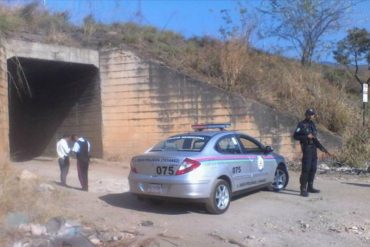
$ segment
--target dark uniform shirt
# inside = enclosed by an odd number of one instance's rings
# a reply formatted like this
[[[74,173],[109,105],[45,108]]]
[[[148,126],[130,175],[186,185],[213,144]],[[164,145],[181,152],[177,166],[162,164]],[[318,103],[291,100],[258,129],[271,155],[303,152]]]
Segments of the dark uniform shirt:
[[[313,121],[311,120],[306,119],[298,123],[297,127],[294,133],[294,139],[300,141],[302,147],[309,145],[314,145],[322,151],[327,153],[327,151],[319,141],[318,142],[317,135],[317,129]],[[310,134],[314,135],[312,139],[308,138],[309,133]]]
[[[89,162],[90,144],[87,140],[83,138],[79,138],[77,142],[75,142],[74,147],[73,145],[72,151],[76,153],[76,159],[82,162],[87,163]]]
[[[89,159],[88,144],[86,140],[83,141],[79,140],[78,143],[80,146],[80,153],[79,151],[76,155],[78,160],[79,160],[86,163],[87,162],[89,161]]]

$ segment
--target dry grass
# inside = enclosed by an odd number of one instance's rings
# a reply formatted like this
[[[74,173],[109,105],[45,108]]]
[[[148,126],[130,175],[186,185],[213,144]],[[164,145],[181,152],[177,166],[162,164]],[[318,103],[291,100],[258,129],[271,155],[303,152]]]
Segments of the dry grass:
[[[353,130],[352,133],[349,133],[344,147],[341,151],[338,156],[339,162],[354,167],[365,168],[370,165],[370,128],[364,128],[360,127]]]
[[[46,219],[51,215],[54,215],[58,211],[56,206],[63,195],[56,190],[50,193],[40,191],[39,185],[43,182],[39,179],[21,180],[19,176],[21,172],[13,167],[9,162],[3,159],[0,163],[0,183],[1,187],[0,194],[1,192],[0,201],[0,219],[4,219],[5,215],[10,212],[25,212],[30,218],[38,221]]]
[[[4,229],[0,233],[0,238],[3,242],[0,241],[0,245],[3,244],[14,236],[14,230],[5,224],[6,218],[10,213],[20,213],[26,215],[28,220],[31,222],[44,222],[51,217],[61,215],[61,208],[58,206],[63,199],[63,195],[57,190],[49,192],[41,192],[39,186],[42,181],[38,179],[22,180],[20,178],[21,171],[10,164],[5,157],[0,157],[0,229]]]
[[[222,65],[219,73],[223,79],[221,82],[216,80],[214,81],[220,87],[233,92],[240,93],[247,98],[253,98],[277,109],[283,112],[288,112],[302,119],[304,111],[309,107],[316,108],[320,116],[319,120],[322,125],[326,126],[329,130],[342,134],[346,132],[348,128],[353,126],[357,123],[358,109],[349,98],[348,93],[345,88],[329,81],[323,77],[320,68],[316,67],[303,67],[298,62],[253,51],[248,51],[242,46],[232,46],[236,50],[231,50],[226,46],[222,49],[218,49],[219,53],[220,64],[229,62],[228,66]],[[234,66],[236,62],[239,66]]]

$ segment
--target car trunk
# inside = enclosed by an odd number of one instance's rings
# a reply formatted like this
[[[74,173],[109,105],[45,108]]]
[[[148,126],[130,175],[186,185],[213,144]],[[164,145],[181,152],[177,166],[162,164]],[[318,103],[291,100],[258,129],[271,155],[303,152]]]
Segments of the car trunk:
[[[167,152],[164,155],[162,152],[154,153],[150,153],[143,155],[134,157],[131,163],[132,170],[134,168],[136,173],[144,175],[157,176],[162,175],[169,176],[176,175],[176,173],[185,159],[193,157],[197,155],[193,152],[189,153],[185,153],[181,152],[181,156],[177,151],[173,152]]]

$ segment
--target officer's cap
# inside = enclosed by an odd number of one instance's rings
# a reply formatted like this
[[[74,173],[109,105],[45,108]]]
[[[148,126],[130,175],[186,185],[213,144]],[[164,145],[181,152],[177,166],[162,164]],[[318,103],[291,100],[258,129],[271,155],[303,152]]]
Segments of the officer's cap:
[[[306,110],[305,115],[308,116],[316,115],[316,113],[314,109],[312,108],[310,108]]]

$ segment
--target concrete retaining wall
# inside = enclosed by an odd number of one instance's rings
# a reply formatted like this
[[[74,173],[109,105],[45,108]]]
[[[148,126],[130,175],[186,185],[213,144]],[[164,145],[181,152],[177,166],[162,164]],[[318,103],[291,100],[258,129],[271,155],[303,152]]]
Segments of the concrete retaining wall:
[[[8,156],[9,152],[9,124],[8,103],[8,89],[7,70],[6,55],[4,45],[3,47],[2,43],[0,39],[0,155],[3,155]]]
[[[300,156],[299,145],[291,137],[298,120],[257,102],[229,93],[200,81],[195,80],[158,63],[143,60],[130,51],[119,49],[106,49],[99,52],[72,48],[38,44],[27,45],[30,50],[26,51],[27,42],[10,41],[6,47],[0,46],[0,152],[9,153],[9,125],[7,59],[16,56],[26,59],[56,60],[66,62],[70,65],[74,63],[82,63],[95,65],[100,71],[79,81],[77,77],[66,81],[64,74],[60,75],[61,79],[51,78],[56,83],[64,84],[61,89],[75,88],[66,91],[65,95],[73,94],[68,101],[73,103],[64,114],[57,113],[58,116],[65,116],[49,134],[45,147],[44,154],[53,155],[56,138],[63,132],[74,132],[88,137],[92,143],[95,157],[103,157],[107,159],[128,160],[134,155],[141,153],[164,138],[182,132],[191,131],[190,124],[211,122],[209,123],[232,122],[232,129],[243,131],[260,140],[266,145],[270,145],[277,151],[291,160]],[[327,132],[320,131],[323,142],[330,148],[340,146],[340,139]],[[18,55],[16,48],[20,43],[23,47]],[[52,109],[65,108],[63,104]],[[51,97],[55,99],[63,94]],[[56,74],[51,71],[48,76]],[[78,87],[83,88],[77,92]],[[43,117],[48,118],[44,113]],[[84,122],[79,121],[84,118]]]
[[[131,52],[120,50],[104,50],[100,54],[103,130],[104,157],[108,159],[120,159],[129,160],[132,156],[142,152],[162,139],[174,134],[181,132],[191,131],[190,125],[196,123],[215,122],[231,122],[234,129],[243,131],[258,139],[267,145],[271,145],[276,150],[290,159],[294,159],[300,155],[299,145],[291,137],[298,120],[286,115],[279,113],[268,107],[252,100],[246,100],[237,95],[231,94],[207,84],[188,77],[157,63],[144,61]]]
[[[28,42],[20,40],[6,40],[6,54],[8,59],[17,56],[17,57],[34,58],[45,60],[76,63],[87,64],[95,65],[95,67],[99,67],[99,55],[98,51],[87,49],[77,48],[58,45],[40,43],[32,42]]]
[[[28,159],[41,155],[56,157],[55,143],[63,134],[74,133],[88,138],[93,143],[92,156],[102,158],[101,121],[101,111],[99,65],[99,55],[98,51],[93,50],[13,40],[7,40],[1,56],[5,70],[5,80],[0,81],[2,99],[5,103],[1,105],[2,111],[6,109],[3,115],[0,126],[4,126],[3,137],[0,143],[13,159],[18,160]],[[27,84],[29,88],[26,93],[19,89],[22,84]],[[11,80],[6,79],[7,71]]]

